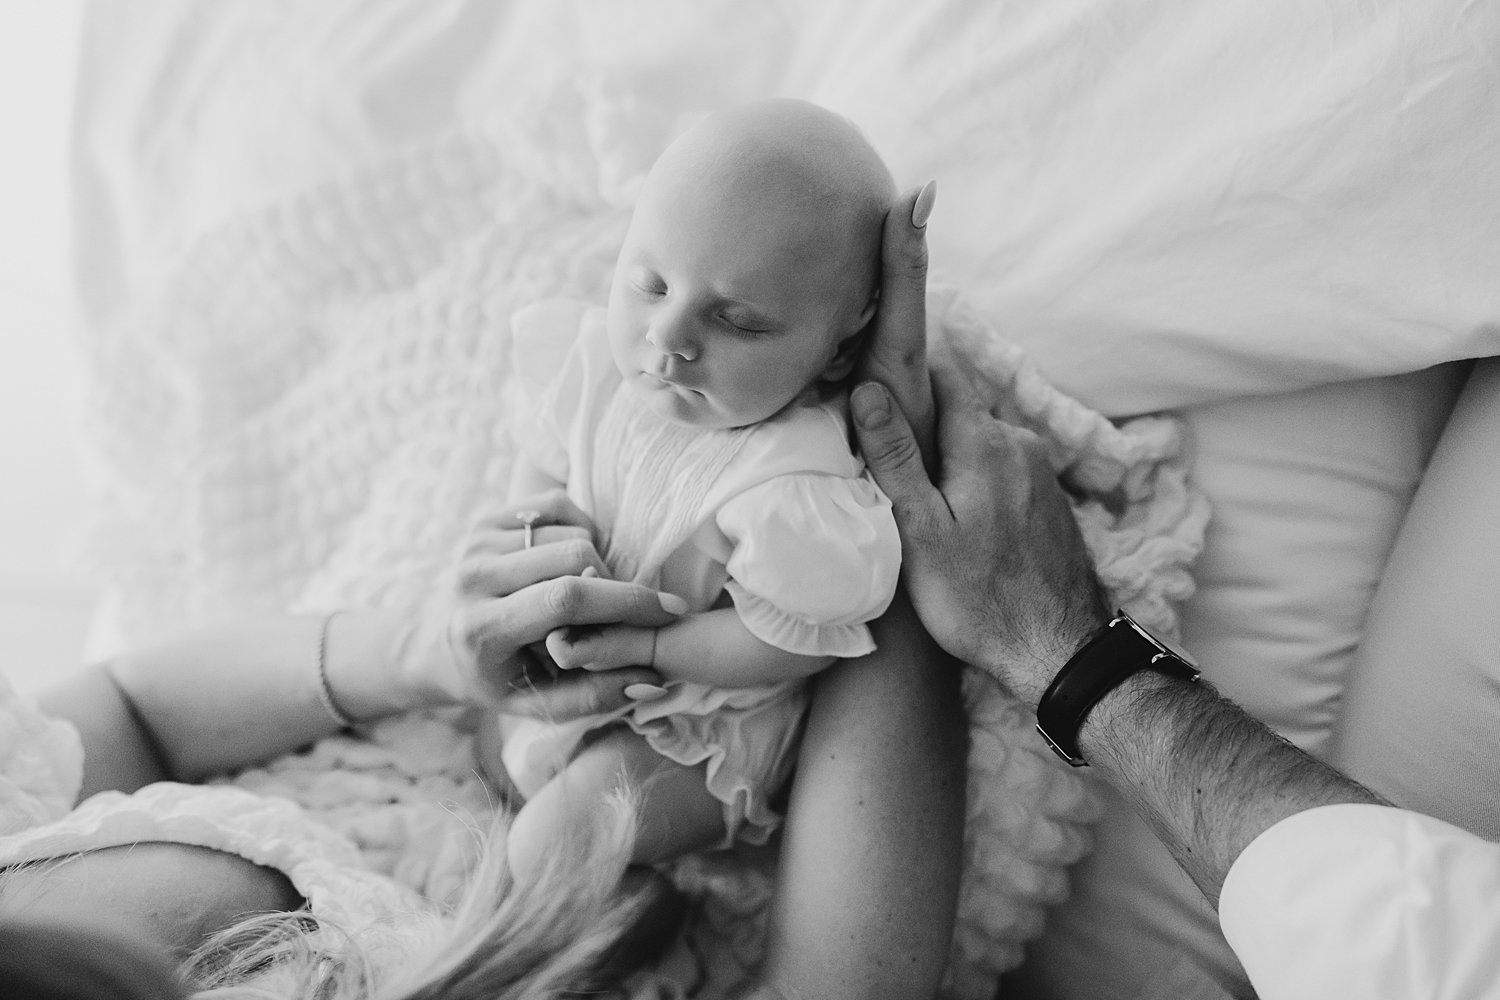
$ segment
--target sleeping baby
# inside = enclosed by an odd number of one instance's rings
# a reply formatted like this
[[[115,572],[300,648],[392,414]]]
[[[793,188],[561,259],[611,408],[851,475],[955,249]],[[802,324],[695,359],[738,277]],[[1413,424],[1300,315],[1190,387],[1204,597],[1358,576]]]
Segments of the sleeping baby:
[[[886,610],[897,584],[901,548],[890,506],[851,449],[845,386],[876,308],[883,220],[896,195],[890,172],[853,124],[805,101],[769,100],[715,114],[686,132],[664,152],[647,176],[615,267],[607,308],[558,301],[533,304],[513,318],[519,456],[512,499],[559,487],[595,521],[597,546],[611,575],[677,594],[690,610],[670,625],[559,630],[547,638],[546,649],[559,668],[597,670],[649,664],[667,680],[664,696],[611,714],[556,724],[503,716],[493,721],[501,750],[483,763],[503,770],[527,800],[510,830],[511,870],[522,879],[539,871],[563,830],[585,823],[621,789],[639,804],[633,860],[647,864],[707,846],[764,841],[780,821],[772,803],[792,768],[806,702],[805,681],[838,658],[861,656],[875,648],[867,623]]]

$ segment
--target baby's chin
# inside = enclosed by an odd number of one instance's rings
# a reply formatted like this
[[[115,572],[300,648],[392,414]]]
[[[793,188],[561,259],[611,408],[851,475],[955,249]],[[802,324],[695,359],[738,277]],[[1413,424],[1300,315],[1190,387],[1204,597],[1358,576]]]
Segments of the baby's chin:
[[[628,382],[627,386],[656,416],[674,425],[701,430],[732,429],[758,423],[762,418],[747,418],[724,412],[718,408],[710,397],[700,392],[677,385],[662,384],[644,375]]]

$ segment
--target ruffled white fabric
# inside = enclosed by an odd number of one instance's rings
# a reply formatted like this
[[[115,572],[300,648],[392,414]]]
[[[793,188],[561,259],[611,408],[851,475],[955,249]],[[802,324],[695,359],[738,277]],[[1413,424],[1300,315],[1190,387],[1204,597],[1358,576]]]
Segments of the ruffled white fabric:
[[[729,591],[746,629],[766,643],[798,654],[850,657],[871,652],[875,646],[866,623],[888,608],[898,581],[900,542],[889,500],[869,479],[838,478],[817,474],[791,474],[777,477],[740,493],[720,507],[715,521],[733,547],[726,564]]]
[[[229,209],[131,283],[109,322],[83,328],[78,340],[89,378],[87,428],[100,494],[93,550],[108,595],[95,651],[143,644],[175,630],[266,612],[416,604],[440,582],[474,517],[504,494],[514,450],[508,434],[509,316],[522,304],[554,295],[601,301],[627,215],[598,193],[604,164],[645,164],[608,143],[641,141],[632,127],[576,134],[554,125],[570,114],[603,119],[617,87],[579,91],[561,77],[514,122],[473,125],[329,178]],[[1018,412],[1053,446],[1055,462],[1090,497],[1077,508],[1086,539],[1114,596],[1158,629],[1175,625],[1172,603],[1186,593],[1208,510],[1188,481],[1189,449],[1178,421],[1153,417],[1116,426],[1057,391],[951,291],[934,289],[927,312],[933,337],[951,341],[1011,386]],[[1012,966],[1053,902],[1066,894],[1067,867],[1085,852],[1097,807],[1085,778],[1051,759],[1022,712],[981,678],[970,678],[970,800],[961,912],[947,986],[950,996],[990,998],[1000,970]],[[483,785],[473,776],[465,719],[426,716],[334,742],[238,781],[258,791],[311,800],[308,817],[351,835],[363,863],[437,898],[462,881],[474,848],[473,818],[487,814]],[[696,859],[683,867],[683,882],[703,898],[701,922],[688,931],[716,983],[753,958],[767,876],[728,857],[707,877],[695,878]]]
[[[875,645],[868,626],[862,623],[825,623],[811,622],[789,613],[774,603],[749,590],[737,581],[732,579],[726,583],[726,588],[742,621],[750,633],[769,644],[794,653],[813,656],[855,657],[874,651]]]
[[[882,614],[893,596],[899,574],[900,542],[890,504],[851,452],[844,399],[800,402],[762,425],[735,431],[697,431],[666,427],[627,398],[608,346],[604,311],[582,303],[551,300],[528,305],[512,318],[514,376],[510,425],[521,455],[569,487],[570,496],[597,521],[613,548],[628,550],[614,556],[635,580],[668,587],[699,610],[712,603],[727,576],[750,631],[781,649],[814,655],[856,656],[874,649],[865,623]],[[620,539],[649,540],[650,552],[631,551]],[[618,471],[616,453],[626,455],[627,467]],[[658,482],[640,485],[659,469]],[[666,457],[681,448],[684,458]]]
[[[693,611],[708,610],[727,586],[747,630],[779,648],[804,654],[854,656],[874,649],[867,623],[884,611],[895,593],[901,544],[890,505],[850,451],[844,401],[807,398],[754,427],[714,431],[676,426],[655,415],[623,382],[610,349],[605,311],[576,303],[541,302],[520,310],[512,319],[514,383],[513,431],[520,454],[549,475],[565,470],[567,492],[598,526],[605,563],[615,576],[668,590],[684,598]],[[503,761],[520,789],[537,789],[566,763],[587,732],[622,719],[662,754],[683,765],[706,764],[707,788],[723,804],[727,847],[737,839],[763,844],[780,822],[769,801],[789,774],[807,697],[800,681],[730,690],[678,681],[665,701],[556,725],[539,721],[503,720]]]

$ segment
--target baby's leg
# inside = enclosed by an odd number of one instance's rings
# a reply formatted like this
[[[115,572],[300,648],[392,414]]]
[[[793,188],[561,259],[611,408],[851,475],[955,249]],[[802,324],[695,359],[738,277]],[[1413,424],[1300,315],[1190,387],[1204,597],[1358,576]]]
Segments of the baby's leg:
[[[634,863],[654,863],[712,844],[724,837],[723,805],[706,789],[704,765],[687,767],[660,756],[642,736],[622,727],[605,734],[581,750],[566,768],[529,800],[512,823],[506,844],[512,873],[520,881],[537,874],[565,832],[603,821],[611,794],[624,787],[638,799],[637,837],[632,855]]]

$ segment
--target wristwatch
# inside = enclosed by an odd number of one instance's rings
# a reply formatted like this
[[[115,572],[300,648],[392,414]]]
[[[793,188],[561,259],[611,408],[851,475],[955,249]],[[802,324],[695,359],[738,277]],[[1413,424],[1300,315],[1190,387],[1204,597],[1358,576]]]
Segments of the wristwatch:
[[[1087,766],[1077,747],[1079,730],[1091,709],[1109,692],[1138,671],[1149,669],[1192,682],[1198,680],[1201,671],[1186,653],[1155,636],[1118,609],[1114,617],[1068,660],[1041,697],[1036,710],[1038,731],[1054,751],[1072,766]]]

